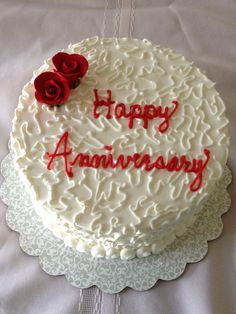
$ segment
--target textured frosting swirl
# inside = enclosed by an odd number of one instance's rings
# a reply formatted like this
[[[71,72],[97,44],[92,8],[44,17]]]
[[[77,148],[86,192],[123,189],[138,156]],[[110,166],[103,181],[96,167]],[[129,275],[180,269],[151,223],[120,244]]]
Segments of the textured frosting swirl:
[[[83,54],[89,62],[88,74],[81,80],[79,88],[73,90],[68,100],[63,106],[50,108],[45,105],[38,104],[34,96],[33,80],[38,74],[52,69],[51,59],[47,60],[41,68],[35,72],[32,79],[23,89],[14,117],[11,144],[14,151],[17,165],[24,181],[31,193],[39,214],[48,228],[69,245],[75,247],[80,251],[90,251],[93,256],[101,257],[129,259],[136,256],[141,257],[157,253],[181,234],[193,223],[197,214],[222,174],[227,160],[229,143],[227,129],[228,121],[225,116],[225,106],[211,81],[191,62],[171,50],[154,45],[149,40],[104,38],[93,37],[71,46],[65,52]],[[65,175],[64,160],[57,158],[50,173],[47,169],[46,151],[53,152],[58,139],[66,131],[70,132],[69,143],[74,151],[95,154],[101,152],[105,145],[112,145],[112,151],[114,156],[146,152],[155,157],[162,155],[167,159],[174,154],[180,155],[185,154],[191,159],[202,157],[204,148],[211,150],[211,158],[203,174],[203,186],[196,192],[189,191],[189,182],[194,177],[192,173],[160,171],[154,170],[149,172],[131,167],[124,169],[109,169],[77,168],[72,179]],[[96,120],[93,116],[94,87],[98,89],[100,95],[106,97],[107,88],[111,90],[114,99],[129,106],[135,103],[168,106],[174,98],[179,100],[180,106],[171,119],[169,129],[163,134],[156,130],[157,120],[149,121],[149,129],[144,129],[141,121],[136,120],[134,128],[130,130],[126,119],[106,119],[103,114]]]

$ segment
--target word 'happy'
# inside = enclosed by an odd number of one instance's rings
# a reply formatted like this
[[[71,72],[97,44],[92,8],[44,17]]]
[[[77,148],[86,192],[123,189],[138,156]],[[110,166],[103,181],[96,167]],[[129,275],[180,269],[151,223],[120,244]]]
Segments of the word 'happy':
[[[143,122],[143,128],[147,129],[148,127],[149,120],[152,120],[156,118],[161,118],[163,120],[157,129],[162,133],[163,133],[168,129],[169,125],[169,121],[177,109],[179,105],[178,101],[172,101],[173,107],[171,108],[167,106],[166,107],[160,106],[161,105],[156,106],[152,104],[145,104],[142,106],[139,104],[132,104],[128,112],[125,103],[119,103],[115,104],[114,100],[112,100],[112,94],[111,90],[107,90],[107,99],[100,99],[98,94],[98,90],[94,88],[94,94],[95,98],[94,103],[93,114],[94,118],[98,119],[101,114],[98,110],[100,106],[101,107],[106,107],[107,111],[105,116],[108,120],[112,118],[112,105],[115,105],[113,110],[115,118],[119,120],[121,118],[125,118],[130,120],[128,125],[131,130],[134,125],[134,119],[141,119]]]

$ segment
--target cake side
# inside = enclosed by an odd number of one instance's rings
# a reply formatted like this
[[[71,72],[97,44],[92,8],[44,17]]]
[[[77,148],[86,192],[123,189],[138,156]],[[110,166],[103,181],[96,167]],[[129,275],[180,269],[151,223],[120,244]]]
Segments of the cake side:
[[[95,256],[100,257],[129,259],[135,256],[141,257],[157,253],[181,234],[192,224],[215,185],[222,175],[227,160],[229,143],[227,129],[228,121],[225,116],[225,107],[212,82],[189,61],[169,49],[159,47],[146,40],[101,38],[94,37],[70,46],[65,52],[82,54],[87,58],[89,65],[88,74],[82,79],[78,88],[72,91],[68,101],[59,107],[50,108],[35,101],[33,81],[38,74],[52,69],[51,58],[35,73],[31,81],[24,87],[15,115],[11,137],[11,143],[20,173],[31,194],[38,212],[46,226],[67,243],[81,251],[89,251]],[[174,155],[179,157],[185,155],[188,160],[206,160],[204,149],[210,151],[210,158],[202,176],[202,186],[196,191],[191,191],[190,187],[196,178],[197,173],[178,172],[154,169],[147,171],[143,167],[137,170],[133,164],[125,169],[111,169],[74,167],[72,179],[66,175],[63,157],[54,161],[51,170],[47,170],[48,160],[44,153],[54,151],[56,144],[65,132],[68,132],[68,145],[75,153],[106,154],[110,153],[103,147],[108,146],[115,161],[121,155],[148,154],[153,159],[163,156],[166,162]],[[169,121],[168,129],[162,133],[157,130],[163,120],[153,119],[148,121],[148,127],[144,128],[144,121],[136,118],[131,129],[129,125],[129,119],[116,119],[114,114],[108,120],[106,108],[100,108],[99,117],[94,119],[94,102],[96,98],[95,89],[100,100],[108,100],[108,90],[115,105],[124,103],[128,113],[133,104],[138,104],[143,108],[145,104],[155,104],[165,108],[171,108],[173,101],[178,101],[179,106]]]

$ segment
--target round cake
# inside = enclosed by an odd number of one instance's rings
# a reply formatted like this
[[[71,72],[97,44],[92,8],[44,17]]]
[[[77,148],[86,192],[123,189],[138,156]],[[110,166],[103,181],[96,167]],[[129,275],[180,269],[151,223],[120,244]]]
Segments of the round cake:
[[[130,259],[158,253],[186,231],[194,222],[199,212],[214,189],[215,183],[221,178],[227,161],[229,142],[224,103],[215,89],[214,84],[191,62],[169,49],[158,46],[145,39],[141,40],[128,38],[103,38],[93,37],[73,45],[44,62],[43,66],[34,72],[32,80],[23,89],[15,114],[11,136],[11,146],[14,153],[16,165],[33,201],[36,210],[47,227],[67,244],[81,252],[90,252],[95,257]]]

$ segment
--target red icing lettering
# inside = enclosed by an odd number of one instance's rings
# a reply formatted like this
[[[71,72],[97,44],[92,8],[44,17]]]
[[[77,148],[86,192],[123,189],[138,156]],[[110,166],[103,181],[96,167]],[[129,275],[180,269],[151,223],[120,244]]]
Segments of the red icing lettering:
[[[186,173],[192,173],[196,175],[190,184],[189,187],[192,192],[196,192],[201,188],[203,179],[203,173],[210,159],[210,152],[207,148],[203,150],[206,159],[198,159],[188,160],[186,155],[177,156],[177,155],[172,156],[169,160],[165,161],[163,156],[159,156],[155,159],[147,153],[143,154],[135,153],[132,155],[119,154],[116,160],[111,152],[113,146],[104,146],[104,150],[109,152],[106,154],[96,154],[92,155],[85,153],[78,153],[73,157],[74,152],[72,148],[68,148],[68,139],[69,133],[65,132],[58,141],[54,152],[52,153],[46,152],[45,156],[49,159],[47,169],[51,170],[54,160],[59,157],[64,159],[64,165],[67,176],[71,177],[74,175],[73,170],[75,166],[80,167],[101,168],[105,169],[110,168],[114,169],[119,167],[126,170],[132,164],[136,170],[142,168],[146,171],[159,170],[166,170],[170,172],[178,172],[182,171]],[[71,162],[69,159],[71,156]]]
[[[145,104],[143,107],[139,104],[132,104],[129,109],[123,103],[119,103],[114,106],[114,115],[116,119],[124,118],[129,119],[128,126],[131,130],[134,126],[134,122],[137,118],[143,121],[143,128],[147,129],[149,121],[154,119],[159,118],[163,120],[157,128],[161,133],[166,132],[169,127],[169,123],[170,119],[176,111],[179,105],[178,101],[172,101],[172,107],[167,107],[169,106],[164,107],[160,106],[161,105],[156,106],[152,104]],[[98,110],[99,107],[106,107],[107,111],[105,116],[108,120],[112,118],[112,105],[116,103],[112,99],[112,95],[111,90],[107,90],[107,99],[100,99],[98,94],[98,90],[96,88],[94,91],[95,100],[94,101],[93,116],[97,119],[102,114]]]
[[[56,157],[64,157],[65,167],[66,174],[70,177],[74,176],[73,175],[72,168],[70,167],[69,169],[68,164],[68,162],[67,157],[72,154],[72,148],[68,150],[67,149],[67,144],[69,132],[65,132],[61,137],[58,142],[55,149],[54,153],[51,154],[51,153],[46,152],[45,156],[50,159],[49,160],[47,167],[48,170],[51,170],[51,167],[53,162]],[[58,151],[63,142],[63,150],[62,152],[58,152]]]
[[[165,107],[164,113],[160,113],[160,117],[163,117],[164,119],[164,121],[159,125],[158,130],[162,133],[163,133],[168,129],[169,125],[169,121],[170,119],[173,115],[177,109],[179,105],[178,101],[172,101],[172,104],[174,104],[174,108],[170,112],[169,114],[169,109],[171,108]]]
[[[107,96],[108,96],[107,100],[100,100],[99,98],[97,89],[94,89],[95,100],[94,103],[94,108],[93,115],[94,113],[94,118],[98,118],[100,115],[101,114],[97,112],[98,107],[106,106],[108,108],[106,116],[107,119],[111,119],[111,105],[115,103],[115,102],[111,100],[111,90],[107,90]]]
[[[109,150],[109,151],[112,150],[112,146],[106,146],[108,145],[104,146],[104,149]]]

